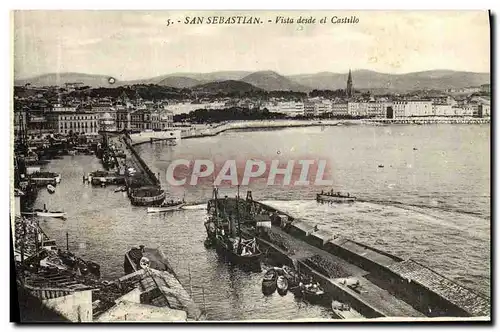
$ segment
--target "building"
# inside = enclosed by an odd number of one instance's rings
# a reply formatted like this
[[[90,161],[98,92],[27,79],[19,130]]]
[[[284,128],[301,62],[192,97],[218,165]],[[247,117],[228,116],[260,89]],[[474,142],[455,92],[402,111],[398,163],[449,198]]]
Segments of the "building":
[[[51,115],[52,121],[56,121],[57,132],[60,134],[78,133],[83,134],[98,134],[99,130],[99,114],[91,112],[77,112],[75,113],[54,113]]]
[[[480,86],[480,88],[481,92],[490,94],[491,92],[491,88],[490,84],[484,84]]]
[[[380,101],[371,101],[367,103],[367,115],[368,117],[377,118],[385,118],[387,115],[387,109],[392,106],[392,103],[388,102]]]
[[[279,102],[273,101],[275,102],[269,102],[263,107],[267,108],[270,112],[273,112],[282,113],[292,117],[305,114],[304,113],[304,103],[299,101],[283,101]]]
[[[116,126],[115,116],[109,113],[101,113],[98,120],[99,126],[99,130],[109,132],[116,131],[117,127]]]
[[[364,102],[348,102],[347,105],[348,110],[348,114],[351,116],[360,117],[364,117],[368,115],[368,103]]]
[[[73,113],[71,112],[76,112],[76,108],[75,106],[67,105],[55,104],[53,107],[53,111],[59,113],[66,112]]]
[[[332,103],[331,107],[331,111],[333,116],[344,116],[348,115],[348,103]]]
[[[349,69],[348,77],[347,81],[346,94],[347,98],[351,98],[352,97],[354,93],[353,86],[351,70]]]
[[[432,107],[432,115],[437,116],[453,116],[455,115],[455,111],[452,106],[453,105],[445,104],[433,104]]]
[[[478,117],[490,117],[490,113],[491,108],[490,105],[486,104],[479,104],[478,107],[478,114],[477,112]]]
[[[409,117],[428,116],[433,116],[433,111],[432,102],[427,100],[411,100],[409,101],[395,101],[393,105],[394,113],[395,118]]]
[[[131,117],[130,113],[131,113],[128,108],[122,105],[120,105],[116,107],[115,120],[116,130],[118,131],[130,129]]]
[[[25,132],[27,128],[27,112],[24,110],[16,110],[18,111],[14,111],[14,133],[15,137],[17,137],[22,134],[25,134]]]
[[[307,100],[309,101],[304,101],[304,115],[307,116],[313,116],[317,115],[315,112],[315,110],[314,101],[311,101]]]

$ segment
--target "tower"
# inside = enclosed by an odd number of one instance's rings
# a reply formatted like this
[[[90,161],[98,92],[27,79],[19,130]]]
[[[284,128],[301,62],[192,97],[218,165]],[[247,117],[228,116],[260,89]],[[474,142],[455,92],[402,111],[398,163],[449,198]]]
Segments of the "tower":
[[[347,82],[346,94],[348,98],[352,97],[353,93],[353,89],[352,80],[351,70],[349,68],[349,72]]]

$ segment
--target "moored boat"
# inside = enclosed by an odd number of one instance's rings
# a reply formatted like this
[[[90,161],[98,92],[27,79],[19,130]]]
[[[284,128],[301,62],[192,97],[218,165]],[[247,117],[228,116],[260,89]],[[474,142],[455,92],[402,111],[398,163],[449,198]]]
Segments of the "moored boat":
[[[355,310],[349,305],[336,300],[332,300],[331,306],[332,310],[336,317],[336,318],[345,319],[354,319],[365,318],[360,313]]]
[[[288,290],[289,286],[287,278],[283,275],[279,275],[277,279],[276,284],[277,289],[279,294],[282,295],[286,295],[286,294]]]
[[[255,238],[243,238],[240,225],[240,216],[239,209],[237,204],[235,216],[231,218],[227,216],[223,213],[219,216],[218,203],[217,201],[218,191],[215,187],[213,193],[215,203],[211,219],[214,223],[215,230],[212,234],[209,230],[207,226],[207,234],[214,245],[218,253],[225,255],[228,260],[233,264],[239,265],[246,268],[256,269],[261,270],[260,261],[262,254]],[[239,201],[239,185],[238,187],[237,203]]]
[[[264,291],[271,290],[273,290],[273,293],[276,288],[276,282],[278,277],[278,273],[274,267],[270,269],[265,272],[262,282],[262,287]]]
[[[39,210],[35,210],[37,216],[42,217],[46,217],[61,218],[65,216],[66,214],[65,212],[61,211],[52,211],[37,209]]]
[[[167,212],[181,209],[181,208],[187,204],[183,201],[179,201],[177,202],[164,202],[160,205],[158,206],[148,207],[147,210],[148,213],[156,213]]]
[[[53,185],[49,184],[47,186],[47,191],[52,194],[55,192],[55,187]]]

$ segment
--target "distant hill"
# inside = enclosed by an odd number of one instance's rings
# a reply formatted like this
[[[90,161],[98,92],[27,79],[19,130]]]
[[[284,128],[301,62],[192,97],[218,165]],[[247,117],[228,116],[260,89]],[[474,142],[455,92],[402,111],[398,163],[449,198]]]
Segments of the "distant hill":
[[[156,83],[155,84],[177,88],[190,88],[201,84],[202,82],[196,79],[191,78],[187,77],[177,76],[169,76]]]
[[[117,82],[113,85],[108,82],[110,76],[102,75],[95,75],[79,73],[73,73],[54,73],[46,74],[27,79],[19,80],[15,80],[15,85],[24,85],[29,82],[33,87],[50,86],[64,86],[65,83],[73,83],[80,82],[86,85],[93,87],[113,87]]]
[[[201,73],[174,73],[166,76],[172,76],[185,77],[195,79],[201,82],[206,82],[204,83],[219,81],[235,80],[239,80],[253,72],[247,71],[215,71],[217,72]]]
[[[208,93],[216,93],[220,92],[225,93],[244,92],[255,91],[260,91],[263,90],[248,83],[236,80],[225,80],[227,81],[205,83],[205,84],[198,85],[191,88],[194,91],[198,91]]]
[[[293,81],[288,78],[277,73],[273,71],[260,71],[251,74],[241,79],[241,81],[248,83],[267,91],[290,91],[305,92],[311,89],[298,83]]]
[[[346,89],[347,73],[338,73],[326,72],[288,76],[284,76],[272,71],[260,71],[256,72],[240,71],[218,71],[207,73],[179,73],[169,74],[143,79],[125,81],[117,81],[112,85],[108,83],[109,75],[92,75],[80,73],[52,73],[15,81],[15,85],[22,85],[29,83],[35,87],[58,85],[62,86],[66,83],[80,82],[91,87],[113,87],[138,84],[155,84],[177,88],[198,88],[208,83],[217,83],[214,85],[207,85],[207,90],[218,89],[231,91],[238,86],[246,92],[250,88],[246,85],[237,85],[237,81],[247,83],[256,88],[268,91],[288,91],[307,92],[314,89],[327,90]],[[354,88],[360,90],[402,92],[417,90],[460,88],[490,83],[490,73],[465,72],[446,70],[435,70],[395,75],[366,70],[356,70],[352,72]]]
[[[356,89],[387,89],[387,91],[396,91],[400,92],[425,89],[436,89],[459,88],[471,86],[478,86],[482,84],[490,83],[490,73],[485,73],[463,72],[447,70],[435,70],[396,75],[392,74],[379,73],[374,71],[366,70],[357,70],[352,72],[353,84]],[[345,89],[348,73],[343,74],[327,72],[320,72],[322,73],[290,76],[288,78],[297,83],[308,87],[311,89],[331,90],[340,89]]]

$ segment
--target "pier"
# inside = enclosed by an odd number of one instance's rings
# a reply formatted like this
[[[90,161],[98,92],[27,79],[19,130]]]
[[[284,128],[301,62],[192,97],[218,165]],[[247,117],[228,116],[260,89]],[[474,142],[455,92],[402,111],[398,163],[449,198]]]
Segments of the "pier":
[[[109,138],[109,144],[118,147],[122,148],[125,153],[124,158],[119,158],[115,155],[118,167],[118,172],[124,175],[128,194],[132,204],[141,206],[158,205],[162,203],[166,196],[165,192],[161,187],[160,180],[151,170],[134,148],[132,144],[129,134],[121,134],[115,135]]]
[[[248,237],[255,236],[260,245],[267,250],[269,255],[284,264],[295,266],[313,276],[333,298],[348,303],[357,311],[368,318],[386,317],[473,317],[490,315],[490,299],[486,296],[477,293],[445,277],[425,266],[411,259],[404,259],[346,238],[329,234],[266,204],[248,199],[240,201],[242,216],[245,221],[242,229]],[[234,214],[237,200],[233,198],[225,198],[218,201],[220,205],[219,211],[224,211],[228,215]],[[272,227],[254,230],[258,215],[271,217]],[[349,286],[351,281],[359,282],[359,287],[353,288]],[[277,221],[284,218],[285,222]]]

